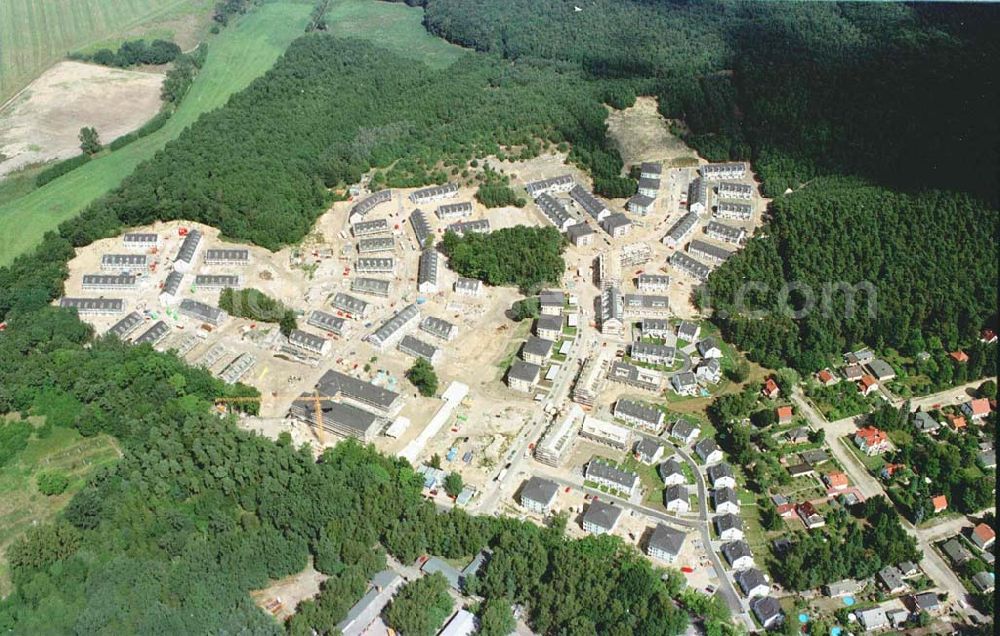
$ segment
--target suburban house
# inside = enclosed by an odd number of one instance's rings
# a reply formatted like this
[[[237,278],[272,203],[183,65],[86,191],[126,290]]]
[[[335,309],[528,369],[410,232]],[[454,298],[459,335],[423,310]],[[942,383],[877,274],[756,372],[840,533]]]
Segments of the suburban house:
[[[948,507],[948,501],[946,495],[940,495],[931,497],[931,502],[933,510],[935,514],[945,511]]]
[[[776,415],[778,424],[787,424],[792,422],[793,418],[793,408],[790,406],[781,406],[776,409]]]
[[[358,277],[352,280],[351,287],[351,291],[385,298],[389,296],[392,283],[388,280],[365,277]]]
[[[616,403],[613,413],[615,417],[635,426],[656,433],[662,430],[664,422],[664,413],[654,406],[643,402],[627,399],[619,399]]]
[[[596,460],[592,460],[587,464],[584,476],[585,480],[593,482],[624,494],[628,497],[632,495],[639,484],[639,477],[635,472],[621,470],[604,462]]]
[[[537,320],[535,329],[537,337],[552,341],[558,340],[562,334],[563,324],[563,320],[562,316],[546,315],[542,314]]]
[[[585,222],[580,222],[567,228],[566,233],[568,240],[574,245],[578,247],[588,246],[593,244],[596,232]]]
[[[511,389],[522,392],[529,393],[534,389],[538,382],[541,370],[540,366],[521,360],[514,360],[507,374],[508,385]]]
[[[459,277],[454,284],[454,290],[456,294],[464,296],[474,297],[478,297],[482,294],[483,284],[480,280],[468,278]]]
[[[430,344],[411,335],[407,334],[400,339],[397,345],[397,349],[405,354],[426,360],[432,364],[436,364],[440,356],[440,349]]]
[[[697,323],[686,321],[682,321],[677,328],[677,336],[678,340],[682,340],[691,343],[696,342],[700,334],[700,325]]]
[[[123,341],[130,334],[136,331],[144,321],[143,317],[137,312],[131,312],[123,318],[110,327],[105,333],[112,335]]]
[[[780,390],[777,384],[773,378],[767,378],[762,388],[762,395],[767,398],[771,399],[775,399],[780,395]]]
[[[886,382],[895,378],[896,377],[896,373],[892,366],[882,359],[873,359],[867,366],[872,375],[880,382]]]
[[[542,290],[539,295],[540,314],[552,316],[561,316],[565,303],[565,293],[559,290]]]
[[[719,196],[723,198],[749,200],[752,198],[753,190],[753,186],[744,183],[723,181],[717,185],[716,190]]]
[[[552,341],[539,338],[535,336],[529,336],[528,340],[524,343],[521,353],[522,358],[529,363],[541,366],[545,365],[551,356],[552,350],[554,344]]]
[[[674,563],[679,555],[684,543],[685,537],[685,533],[660,523],[655,527],[648,540],[646,547],[646,551],[649,556],[666,563]]]
[[[288,336],[288,342],[292,345],[304,350],[324,357],[330,350],[332,345],[331,341],[323,337],[298,329],[293,329]]]
[[[668,291],[670,284],[670,279],[668,275],[650,274],[643,273],[638,275],[636,279],[636,286],[639,291],[646,292],[659,292]]]
[[[744,533],[742,529],[742,518],[730,513],[716,516],[713,520],[714,525],[721,541],[735,541],[744,539]]]
[[[638,460],[646,464],[652,464],[658,461],[662,456],[664,452],[664,447],[656,441],[646,437],[641,437],[635,446],[634,452]]]
[[[742,539],[722,544],[721,551],[728,564],[735,570],[743,570],[754,566],[755,564],[749,544]]]
[[[618,288],[613,284],[604,289],[601,295],[600,320],[600,330],[603,335],[621,335],[623,326],[624,310],[624,299]]]
[[[576,223],[562,204],[556,199],[547,193],[543,193],[534,201],[545,217],[561,232],[565,231],[570,227]]]
[[[709,337],[704,339],[697,343],[697,349],[700,355],[704,358],[722,358],[722,351],[718,346],[714,338]]]
[[[952,538],[945,542],[941,547],[942,550],[956,566],[960,566],[973,558],[972,553],[956,538]]]
[[[528,194],[533,199],[539,198],[540,194],[558,192],[567,192],[576,185],[571,175],[565,174],[559,176],[540,180],[527,183],[525,187]]]
[[[627,201],[626,208],[631,212],[643,216],[648,215],[652,210],[655,203],[655,198],[647,196],[638,192]]]
[[[797,506],[797,513],[800,518],[807,529],[813,529],[821,527],[825,525],[825,518],[820,514],[811,501],[806,501]]]
[[[917,612],[925,611],[931,614],[935,614],[941,609],[937,594],[934,592],[924,592],[919,594],[914,595],[913,600],[914,606]]]
[[[449,220],[454,220],[468,217],[472,215],[473,210],[473,206],[471,202],[459,202],[439,205],[435,211],[435,213],[441,221]]]
[[[613,532],[617,525],[623,513],[622,509],[609,503],[593,499],[583,517],[582,524],[584,531],[594,534],[603,534]]]
[[[819,371],[816,375],[816,379],[819,384],[826,387],[831,386],[837,383],[837,379],[829,369],[824,369]]]
[[[155,248],[159,246],[160,240],[158,233],[125,233],[122,237],[123,246],[127,248],[141,251],[145,251],[151,248]]]
[[[761,571],[755,568],[749,568],[745,570],[739,571],[734,575],[734,579],[738,584],[744,595],[750,598],[766,596],[770,589],[768,582]]]
[[[847,488],[849,484],[848,476],[843,472],[835,471],[837,472],[832,472],[824,476],[824,480],[830,490],[843,490]]]
[[[899,594],[906,590],[906,584],[903,580],[902,574],[900,570],[894,566],[890,565],[882,568],[877,574],[878,582],[891,594]]]
[[[711,486],[716,489],[725,488],[735,488],[736,484],[735,478],[731,467],[728,463],[720,462],[709,466],[706,470]]]
[[[670,304],[669,297],[664,295],[638,294],[625,294],[623,298],[623,316],[627,318],[655,317],[660,318],[667,318],[670,314]]]
[[[621,213],[615,213],[607,216],[599,223],[602,229],[613,238],[619,238],[625,236],[632,228],[632,222],[627,216]]]
[[[640,165],[640,177],[646,179],[660,179],[662,174],[662,163],[658,162],[642,162]]]
[[[670,457],[658,467],[658,471],[661,478],[667,486],[687,483],[687,478],[680,462],[674,457]]]
[[[237,266],[248,265],[250,258],[250,253],[249,249],[243,248],[212,248],[207,249],[203,257],[203,262],[207,265],[226,265]]]
[[[708,207],[708,185],[704,178],[697,177],[690,182],[688,189],[688,207],[689,213],[696,216],[707,211]]]
[[[709,358],[702,361],[698,366],[695,373],[698,380],[704,382],[711,384],[716,384],[721,380],[722,372],[722,368],[720,358]]]
[[[680,441],[686,446],[694,442],[700,434],[700,428],[686,420],[682,418],[676,421],[671,428],[670,435],[671,437]]]
[[[863,367],[858,364],[849,364],[844,367],[843,372],[845,378],[850,381],[859,381],[865,374]]]
[[[714,221],[710,221],[704,228],[705,234],[710,237],[717,240],[735,245],[741,245],[747,236],[745,228],[728,225]]]
[[[373,332],[365,339],[377,349],[385,350],[397,343],[408,330],[419,322],[420,314],[416,304],[410,304],[398,311],[387,319]]]
[[[982,550],[987,550],[995,543],[995,532],[989,524],[980,523],[973,528],[970,538],[973,543]]]
[[[520,501],[521,505],[530,511],[539,514],[545,515],[550,511],[559,489],[558,485],[554,482],[533,475],[523,486],[520,495]]]
[[[870,426],[858,430],[855,434],[854,441],[858,448],[864,453],[869,456],[873,456],[881,454],[885,452],[889,449],[889,443],[888,438],[885,432]]]
[[[700,282],[706,281],[710,273],[712,268],[683,252],[678,251],[671,255],[669,259],[669,264],[678,271],[691,277]]]
[[[678,395],[693,396],[698,393],[699,387],[695,374],[690,372],[681,372],[673,375],[670,380],[672,388]]]
[[[872,631],[885,628],[890,625],[886,611],[883,607],[875,607],[873,608],[856,612],[859,621],[866,631]]]
[[[868,396],[877,391],[879,387],[878,380],[873,376],[869,374],[865,374],[860,379],[857,386],[862,395]]]
[[[789,443],[794,444],[802,444],[808,442],[809,429],[805,427],[799,426],[788,431],[785,436]],[[782,414],[780,412],[778,415],[780,423]],[[791,407],[781,407],[783,408],[787,408],[791,411]]]
[[[768,596],[754,598],[749,604],[756,618],[765,629],[770,630],[774,629],[782,624],[784,615],[779,603],[774,597]]]
[[[716,513],[721,514],[729,513],[732,514],[739,514],[740,508],[740,504],[738,496],[734,489],[730,487],[716,488],[713,492],[713,503]]]
[[[698,223],[698,214],[693,208],[692,211],[686,214],[673,224],[661,241],[669,247],[675,248],[681,245],[694,231]]]
[[[608,378],[613,381],[656,393],[661,389],[663,376],[662,372],[619,361],[614,361],[609,369]]]
[[[575,184],[569,191],[570,198],[586,213],[593,218],[599,223],[612,213],[606,205],[581,186]]]
[[[440,258],[438,253],[434,248],[429,248],[422,251],[418,263],[418,290],[422,293],[434,293],[438,291],[438,271]]]
[[[968,416],[970,420],[975,421],[982,419],[989,415],[990,411],[990,406],[988,398],[980,398],[967,401],[961,405],[962,411]]]
[[[434,186],[414,191],[409,196],[410,201],[416,204],[420,204],[433,202],[444,199],[455,197],[458,193],[458,185],[453,183],[449,183],[439,186]]]
[[[446,341],[451,341],[458,335],[458,327],[454,324],[446,320],[437,317],[427,316],[420,323],[419,328],[423,331],[439,339]]]
[[[366,215],[373,209],[379,205],[391,201],[392,197],[392,191],[387,189],[376,192],[356,204],[350,211],[349,221],[353,226],[363,221]]]
[[[861,586],[858,581],[851,579],[846,579],[828,584],[824,587],[825,593],[831,597],[853,596],[860,590]]]
[[[963,430],[967,428],[967,422],[965,417],[960,415],[954,414],[946,414],[945,416],[952,428],[957,432]]]
[[[649,197],[654,198],[657,196],[660,185],[660,178],[640,177],[637,184],[637,189],[638,193]]]
[[[929,412],[919,411],[913,415],[913,424],[917,431],[928,433],[934,433],[939,429],[941,425]]]
[[[722,450],[719,448],[714,439],[710,438],[706,438],[695,444],[694,449],[696,453],[702,460],[706,464],[714,464],[722,461],[723,457]]]
[[[674,347],[665,345],[649,343],[641,341],[634,341],[630,348],[630,357],[634,360],[645,363],[654,365],[669,366],[673,365],[676,355],[676,351]]]
[[[692,239],[686,248],[689,255],[696,257],[713,264],[720,264],[728,260],[735,252],[708,242],[697,239]]]
[[[957,362],[963,364],[968,363],[969,357],[963,350],[958,350],[950,353],[949,354],[950,357]]]
[[[686,513],[690,510],[689,493],[686,485],[680,484],[668,486],[664,489],[664,504],[669,512]]]
[[[454,223],[447,225],[447,230],[461,236],[474,233],[487,234],[491,231],[491,226],[488,219],[480,219]]]
[[[995,576],[994,572],[986,571],[981,571],[974,575],[971,580],[972,584],[980,593],[989,594],[993,592],[995,588]]]

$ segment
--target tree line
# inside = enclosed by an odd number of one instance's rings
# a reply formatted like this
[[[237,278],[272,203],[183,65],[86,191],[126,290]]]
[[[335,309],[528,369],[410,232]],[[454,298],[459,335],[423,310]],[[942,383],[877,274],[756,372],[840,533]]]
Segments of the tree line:
[[[78,53],[70,55],[71,59],[93,62],[100,65],[122,68],[127,68],[138,65],[160,65],[172,62],[180,56],[182,52],[180,47],[175,43],[169,40],[155,39],[148,43],[143,39],[124,41],[116,51],[106,48],[99,49],[92,54]]]
[[[514,286],[527,291],[535,291],[546,283],[555,284],[559,282],[565,269],[565,263],[561,255],[565,246],[565,241],[557,229],[551,226],[533,227],[519,225],[494,231],[486,234],[470,233],[463,236],[447,231],[440,243],[440,249],[448,257],[449,268],[464,277],[474,278],[495,286]]]

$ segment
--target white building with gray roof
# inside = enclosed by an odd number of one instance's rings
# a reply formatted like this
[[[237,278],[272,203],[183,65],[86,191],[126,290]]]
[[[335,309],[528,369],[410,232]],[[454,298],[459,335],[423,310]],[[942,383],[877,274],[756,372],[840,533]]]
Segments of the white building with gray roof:
[[[650,557],[666,563],[675,563],[683,547],[686,535],[682,531],[672,528],[660,523],[655,527],[646,544],[646,552]]]
[[[200,274],[195,276],[194,285],[198,288],[210,290],[215,289],[221,290],[226,288],[239,289],[241,286],[241,277],[232,275]]]
[[[482,295],[483,284],[480,280],[469,278],[459,277],[454,284],[454,290],[456,294],[471,297],[478,297]]]
[[[293,329],[288,336],[288,342],[295,347],[317,355],[324,356],[329,352],[332,346],[331,341],[323,337],[298,329]]]
[[[312,326],[340,336],[344,335],[346,319],[318,310],[312,310],[306,323]]]
[[[664,339],[669,335],[673,335],[674,329],[668,319],[660,318],[643,317],[640,325],[640,329],[643,337],[650,337]]]
[[[440,258],[438,253],[434,248],[429,248],[422,251],[419,258],[418,265],[417,287],[419,292],[424,293],[436,293],[438,290],[438,275]]]
[[[484,234],[488,234],[491,230],[491,226],[488,219],[479,219],[453,223],[447,226],[447,230],[452,232],[460,236],[473,233]]]
[[[624,311],[624,297],[616,286],[610,285],[604,289],[601,295],[601,303],[600,330],[603,335],[621,335],[623,329]]]
[[[566,231],[570,226],[574,225],[576,221],[559,201],[547,193],[542,193],[535,201],[545,218],[555,226],[561,232]]]
[[[692,256],[714,264],[719,264],[729,259],[735,253],[727,249],[698,239],[694,239],[688,245],[687,252]]]
[[[369,303],[365,301],[345,293],[337,292],[331,301],[331,305],[336,309],[346,314],[348,318],[353,317],[363,318],[367,316],[370,307]]]
[[[451,341],[458,335],[458,328],[455,324],[443,319],[431,316],[427,316],[421,322],[419,326],[421,330],[435,337],[445,341]]]
[[[143,324],[144,320],[142,316],[137,312],[133,311],[110,327],[105,333],[116,337],[120,340],[124,341],[127,336],[137,330],[139,326]]]
[[[418,248],[421,249],[428,247],[428,239],[432,237],[432,231],[423,212],[418,209],[414,209],[411,213],[409,217],[410,224],[413,231]]]
[[[535,181],[527,183],[525,187],[528,194],[533,200],[544,194],[549,194],[570,191],[576,184],[570,174],[558,175],[560,176]]]
[[[223,310],[200,301],[189,299],[183,299],[178,306],[179,313],[195,320],[207,323],[213,326],[219,326],[224,322],[227,315]]]
[[[439,348],[432,345],[411,335],[407,334],[400,339],[397,347],[399,351],[416,358],[421,358],[435,365],[440,357],[440,352]]]
[[[444,204],[437,207],[435,213],[440,220],[444,221],[465,218],[471,216],[473,210],[473,206],[471,202],[458,202],[454,203]]]
[[[716,189],[718,194],[721,198],[743,200],[750,200],[753,195],[753,186],[743,183],[737,182],[723,181],[718,184]]]
[[[608,375],[609,380],[644,390],[656,393],[660,392],[663,382],[663,374],[658,371],[630,364],[620,361],[615,361],[611,365]]]
[[[730,180],[736,180],[743,179],[747,174],[747,164],[744,162],[731,162],[727,163],[717,163],[704,165],[699,168],[703,178],[711,181]]]
[[[129,273],[122,273],[120,274],[87,274],[82,276],[82,289],[87,290],[126,290],[135,289],[137,280],[136,275]]]
[[[428,187],[414,191],[409,196],[409,200],[415,204],[424,204],[446,199],[454,198],[458,193],[459,189],[457,184],[453,183],[447,183],[443,185]]]
[[[604,462],[596,460],[592,460],[587,464],[584,477],[588,480],[630,496],[635,492],[640,480],[636,473],[619,469]]]
[[[662,295],[638,294],[625,294],[623,298],[623,315],[627,318],[637,318],[646,316],[662,318],[670,315],[669,297]]]
[[[655,203],[655,199],[646,195],[637,193],[630,198],[625,205],[628,211],[641,216],[646,216],[653,210]]]
[[[198,252],[202,244],[203,235],[201,231],[197,229],[190,229],[181,244],[173,263],[173,268],[178,271],[184,273],[190,270],[194,263]]]
[[[359,273],[375,273],[390,274],[395,271],[395,259],[390,257],[367,257],[357,259],[355,266],[355,270]]]
[[[595,232],[586,222],[579,222],[567,228],[566,233],[568,240],[574,245],[578,247],[593,245]]]
[[[378,206],[391,201],[392,197],[392,191],[387,189],[374,193],[362,200],[352,207],[349,218],[349,222],[353,225],[357,224],[363,221],[366,215]]]
[[[662,162],[642,162],[640,165],[640,177],[646,179],[660,179],[662,172]]]
[[[622,420],[632,425],[655,434],[659,434],[663,430],[665,417],[663,412],[651,404],[629,399],[618,399],[615,405],[613,413],[614,417]]]
[[[539,380],[541,371],[541,366],[518,359],[515,359],[508,371],[507,376],[508,385],[511,389],[527,393],[533,391]]]
[[[665,485],[684,484],[689,481],[680,461],[675,457],[671,457],[658,466],[658,472]]]
[[[660,182],[659,178],[641,177],[638,181],[638,193],[654,199],[657,195],[660,187]]]
[[[714,221],[710,221],[705,227],[705,233],[711,238],[736,245],[741,245],[747,235],[746,230],[741,227],[735,227]]]
[[[206,250],[203,259],[204,264],[209,265],[219,265],[242,266],[247,265],[250,260],[250,250],[246,248],[211,248]]]
[[[659,292],[668,290],[670,283],[670,277],[666,275],[644,273],[637,276],[636,281],[636,286],[639,291],[646,292]]]
[[[93,316],[100,315],[115,315],[124,312],[125,308],[125,302],[123,299],[105,298],[83,298],[65,297],[60,300],[60,307],[65,308],[76,309],[79,315],[89,315]]]
[[[574,185],[569,191],[570,198],[586,213],[598,222],[603,221],[607,216],[611,215],[611,211],[606,204],[595,197],[588,191],[579,185]]]
[[[590,504],[583,516],[582,523],[583,528],[586,532],[597,535],[610,533],[614,531],[618,524],[623,514],[623,510],[615,505],[597,500],[596,498],[591,500]]]
[[[376,219],[368,221],[360,221],[352,224],[352,233],[357,238],[376,235],[389,232],[390,228],[387,219]]]
[[[599,223],[602,229],[613,238],[620,238],[626,235],[632,228],[632,222],[625,214],[619,213],[614,213],[606,216]]]
[[[148,264],[148,258],[146,254],[104,254],[101,259],[100,270],[108,272],[135,272],[146,271]]]
[[[160,236],[156,233],[131,232],[125,233],[122,237],[123,247],[134,250],[146,250],[158,247],[160,243]]]
[[[526,340],[522,348],[521,354],[523,359],[528,362],[536,365],[543,366],[547,363],[551,355],[554,342],[533,336],[529,336],[528,340]]]
[[[358,406],[372,411],[386,417],[394,415],[402,404],[401,396],[395,392],[335,370],[330,369],[321,377],[316,386],[321,396],[350,401]]]
[[[139,345],[146,344],[153,346],[162,341],[170,333],[170,327],[162,320],[156,322],[138,337],[134,339],[133,344]]]
[[[745,221],[751,220],[753,213],[753,207],[749,204],[733,202],[718,202],[715,208],[713,215],[717,218]]]
[[[366,294],[379,297],[388,297],[391,289],[391,281],[387,280],[368,277],[357,277],[352,280],[351,287],[351,291],[357,293]]]
[[[698,215],[694,212],[689,212],[674,223],[663,238],[662,242],[669,247],[678,247],[693,233],[698,221]]]
[[[182,272],[175,270],[168,274],[163,284],[159,297],[161,304],[168,305],[172,305],[178,302],[184,275]]]
[[[394,238],[390,236],[386,237],[371,237],[359,239],[357,246],[358,254],[367,254],[387,252],[393,251],[395,247],[395,243]]]
[[[559,487],[555,482],[535,476],[533,476],[524,484],[521,490],[519,499],[522,506],[532,512],[543,515],[548,514],[552,507],[557,495]]]
[[[256,357],[248,352],[244,352],[227,365],[219,374],[220,379],[229,384],[235,384],[252,369],[256,362]]]
[[[676,357],[676,349],[672,346],[651,343],[640,341],[634,341],[630,347],[630,357],[634,360],[649,364],[667,366],[673,365]]]
[[[753,557],[749,544],[743,540],[730,541],[732,542],[723,543],[720,550],[728,564],[735,570],[744,570],[748,568],[754,567],[755,563]]]
[[[680,272],[700,282],[705,282],[711,272],[711,268],[698,260],[683,252],[678,251],[671,255],[669,261],[670,265]]]
[[[697,215],[705,213],[708,209],[709,201],[708,196],[708,189],[706,181],[701,178],[696,178],[690,182],[688,189],[688,208],[689,212]]]
[[[377,349],[383,350],[397,343],[407,331],[418,323],[420,318],[420,313],[416,304],[410,304],[397,312],[386,320],[372,333],[365,339]]]

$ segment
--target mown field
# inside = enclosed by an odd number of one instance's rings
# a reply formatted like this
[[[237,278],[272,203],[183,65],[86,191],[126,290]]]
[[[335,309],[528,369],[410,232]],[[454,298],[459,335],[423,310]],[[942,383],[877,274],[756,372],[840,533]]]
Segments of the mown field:
[[[282,4],[266,4],[228,28],[211,41],[206,63],[177,112],[162,129],[123,148],[93,161],[29,194],[0,206],[0,227],[19,229],[16,233],[7,233],[0,243],[0,265],[7,264],[16,256],[34,247],[47,231],[54,230],[59,223],[78,214],[86,205],[115,187],[144,160],[150,157],[205,112],[221,106],[232,94],[241,90],[271,67],[290,42],[303,33],[310,9],[310,4]]]
[[[69,52],[88,47],[96,43],[115,39],[122,34],[144,27],[148,24],[177,19],[190,12],[200,12],[207,15],[213,3],[209,0],[3,0],[0,10],[0,104],[5,102],[51,65],[63,58]]]
[[[0,469],[0,556],[4,553],[9,545],[29,527],[47,521],[63,508],[96,469],[117,459],[119,455],[113,439],[105,434],[85,439],[74,429],[55,427],[49,436],[43,439],[33,438],[28,442],[28,446],[9,463]],[[47,496],[39,492],[36,480],[38,474],[46,472],[62,473],[70,478],[69,488],[61,495]],[[7,563],[5,558],[0,558],[0,598],[10,592],[10,582],[7,575]]]

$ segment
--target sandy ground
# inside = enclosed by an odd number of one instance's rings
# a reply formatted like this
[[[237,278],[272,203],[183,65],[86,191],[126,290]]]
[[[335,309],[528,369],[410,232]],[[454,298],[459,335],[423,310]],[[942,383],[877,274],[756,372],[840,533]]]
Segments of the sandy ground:
[[[698,162],[698,156],[678,138],[669,132],[668,123],[658,112],[658,103],[655,97],[638,97],[634,106],[623,110],[609,109],[610,114],[608,120],[609,134],[627,166],[646,161],[663,161],[665,166],[690,165]]]
[[[322,584],[328,577],[314,569],[311,561],[306,569],[299,573],[273,582],[265,589],[253,591],[251,595],[255,603],[263,610],[272,614],[278,621],[282,621],[290,617],[295,611],[298,604],[304,600],[312,598],[318,594]]]
[[[155,115],[161,106],[160,91],[164,76],[158,73],[116,69],[64,60],[48,70],[0,111],[0,157],[5,158],[0,165],[0,177],[27,165],[71,157],[80,153],[78,135],[81,128],[87,126],[96,128],[104,144],[139,127]]]

